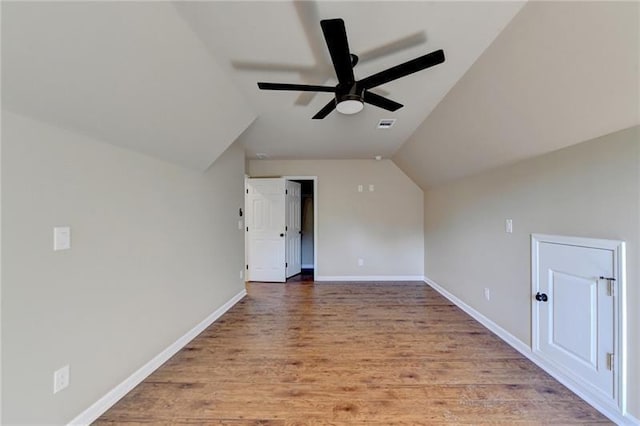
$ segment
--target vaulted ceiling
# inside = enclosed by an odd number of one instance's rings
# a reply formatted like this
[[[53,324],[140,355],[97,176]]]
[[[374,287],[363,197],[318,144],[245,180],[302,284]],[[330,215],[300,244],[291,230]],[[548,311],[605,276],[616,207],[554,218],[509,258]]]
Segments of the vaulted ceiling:
[[[272,158],[371,158],[376,155],[389,156],[423,187],[571,144],[638,123],[638,3],[544,2],[418,2],[336,1],[69,2],[2,2],[2,108],[95,137],[99,140],[201,170],[207,168],[233,141],[241,140],[250,158],[261,152]],[[259,91],[256,81],[334,85],[335,77],[318,22],[323,18],[344,18],[351,50],[361,57],[354,71],[358,79],[437,49],[444,49],[447,62],[379,87],[382,94],[406,106],[393,113],[368,105],[359,115],[347,116],[334,112],[322,121],[310,118],[331,99],[331,94],[304,95],[294,92]],[[394,128],[383,130],[375,128],[381,118],[397,118]]]
[[[393,160],[423,188],[434,186],[465,176],[556,150],[626,128],[640,124],[640,2],[557,2],[535,1],[528,3],[395,155]]]
[[[251,158],[257,153],[265,153],[271,158],[372,158],[376,155],[389,156],[400,147],[521,8],[523,2],[425,2],[320,1],[316,2],[263,2],[259,3],[227,2],[178,3],[176,7],[203,42],[228,73],[259,116],[241,138]],[[334,112],[323,120],[311,120],[312,116],[332,98],[331,94],[323,93],[301,99],[298,92],[270,92],[257,90],[256,81],[321,84],[336,85],[336,79],[320,26],[320,20],[338,17],[344,20],[351,51],[362,58],[353,71],[359,79],[438,49],[445,50],[445,63],[381,86],[387,96],[406,106],[393,113],[368,105],[357,115],[347,116]],[[377,125],[381,118],[397,118],[396,124],[390,130],[378,130]]]

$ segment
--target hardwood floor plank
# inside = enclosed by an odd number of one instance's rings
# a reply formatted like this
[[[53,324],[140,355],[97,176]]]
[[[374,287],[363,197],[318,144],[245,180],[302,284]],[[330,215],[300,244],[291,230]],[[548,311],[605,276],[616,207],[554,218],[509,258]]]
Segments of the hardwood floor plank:
[[[133,390],[99,419],[97,424],[204,424],[227,425],[338,425],[539,424],[611,424],[602,415],[429,287],[419,283],[389,284],[385,283],[329,284],[302,283],[288,284],[267,284],[253,283],[248,286],[248,296]]]

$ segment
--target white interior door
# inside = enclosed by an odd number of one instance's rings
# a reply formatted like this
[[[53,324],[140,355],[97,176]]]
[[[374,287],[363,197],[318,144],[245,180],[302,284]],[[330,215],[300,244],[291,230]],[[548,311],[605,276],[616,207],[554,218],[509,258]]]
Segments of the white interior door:
[[[252,281],[286,282],[285,265],[285,180],[281,178],[271,178],[267,179],[247,179],[247,228],[249,249],[248,254],[248,279]]]
[[[615,399],[614,366],[614,308],[615,280],[606,280],[614,277],[616,259],[612,250],[546,242],[541,242],[538,246],[537,283],[534,283],[534,351],[568,375],[604,398],[611,400]]]
[[[286,181],[286,245],[286,277],[288,278],[301,272],[301,234],[302,230],[301,215],[301,184],[293,181]]]

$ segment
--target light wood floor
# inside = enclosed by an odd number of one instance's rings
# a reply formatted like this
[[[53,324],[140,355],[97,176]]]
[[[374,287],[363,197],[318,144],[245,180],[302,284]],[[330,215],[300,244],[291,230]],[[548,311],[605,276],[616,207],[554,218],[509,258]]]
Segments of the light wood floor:
[[[608,424],[607,419],[429,287],[421,283],[387,284],[322,284],[306,283],[276,284],[248,284],[249,295],[101,417],[97,424],[142,423],[236,425],[393,425],[480,424],[488,423],[519,424]]]

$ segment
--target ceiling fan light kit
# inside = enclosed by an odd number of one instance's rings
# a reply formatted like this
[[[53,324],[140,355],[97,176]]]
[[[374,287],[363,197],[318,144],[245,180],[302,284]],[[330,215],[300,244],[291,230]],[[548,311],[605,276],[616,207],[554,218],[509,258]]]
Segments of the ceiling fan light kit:
[[[359,113],[364,107],[364,102],[359,98],[344,98],[338,102],[336,106],[337,111],[343,114],[349,115]]]
[[[284,90],[322,92],[333,92],[335,97],[316,114],[312,119],[323,119],[335,109],[340,113],[349,115],[359,113],[364,107],[364,102],[389,111],[396,111],[404,105],[369,91],[369,90],[386,83],[444,62],[445,58],[443,50],[438,50],[356,81],[353,70],[358,61],[358,57],[350,52],[343,19],[328,19],[320,22],[323,33],[334,67],[338,81],[336,87],[326,86],[258,82],[258,87],[263,90]]]

